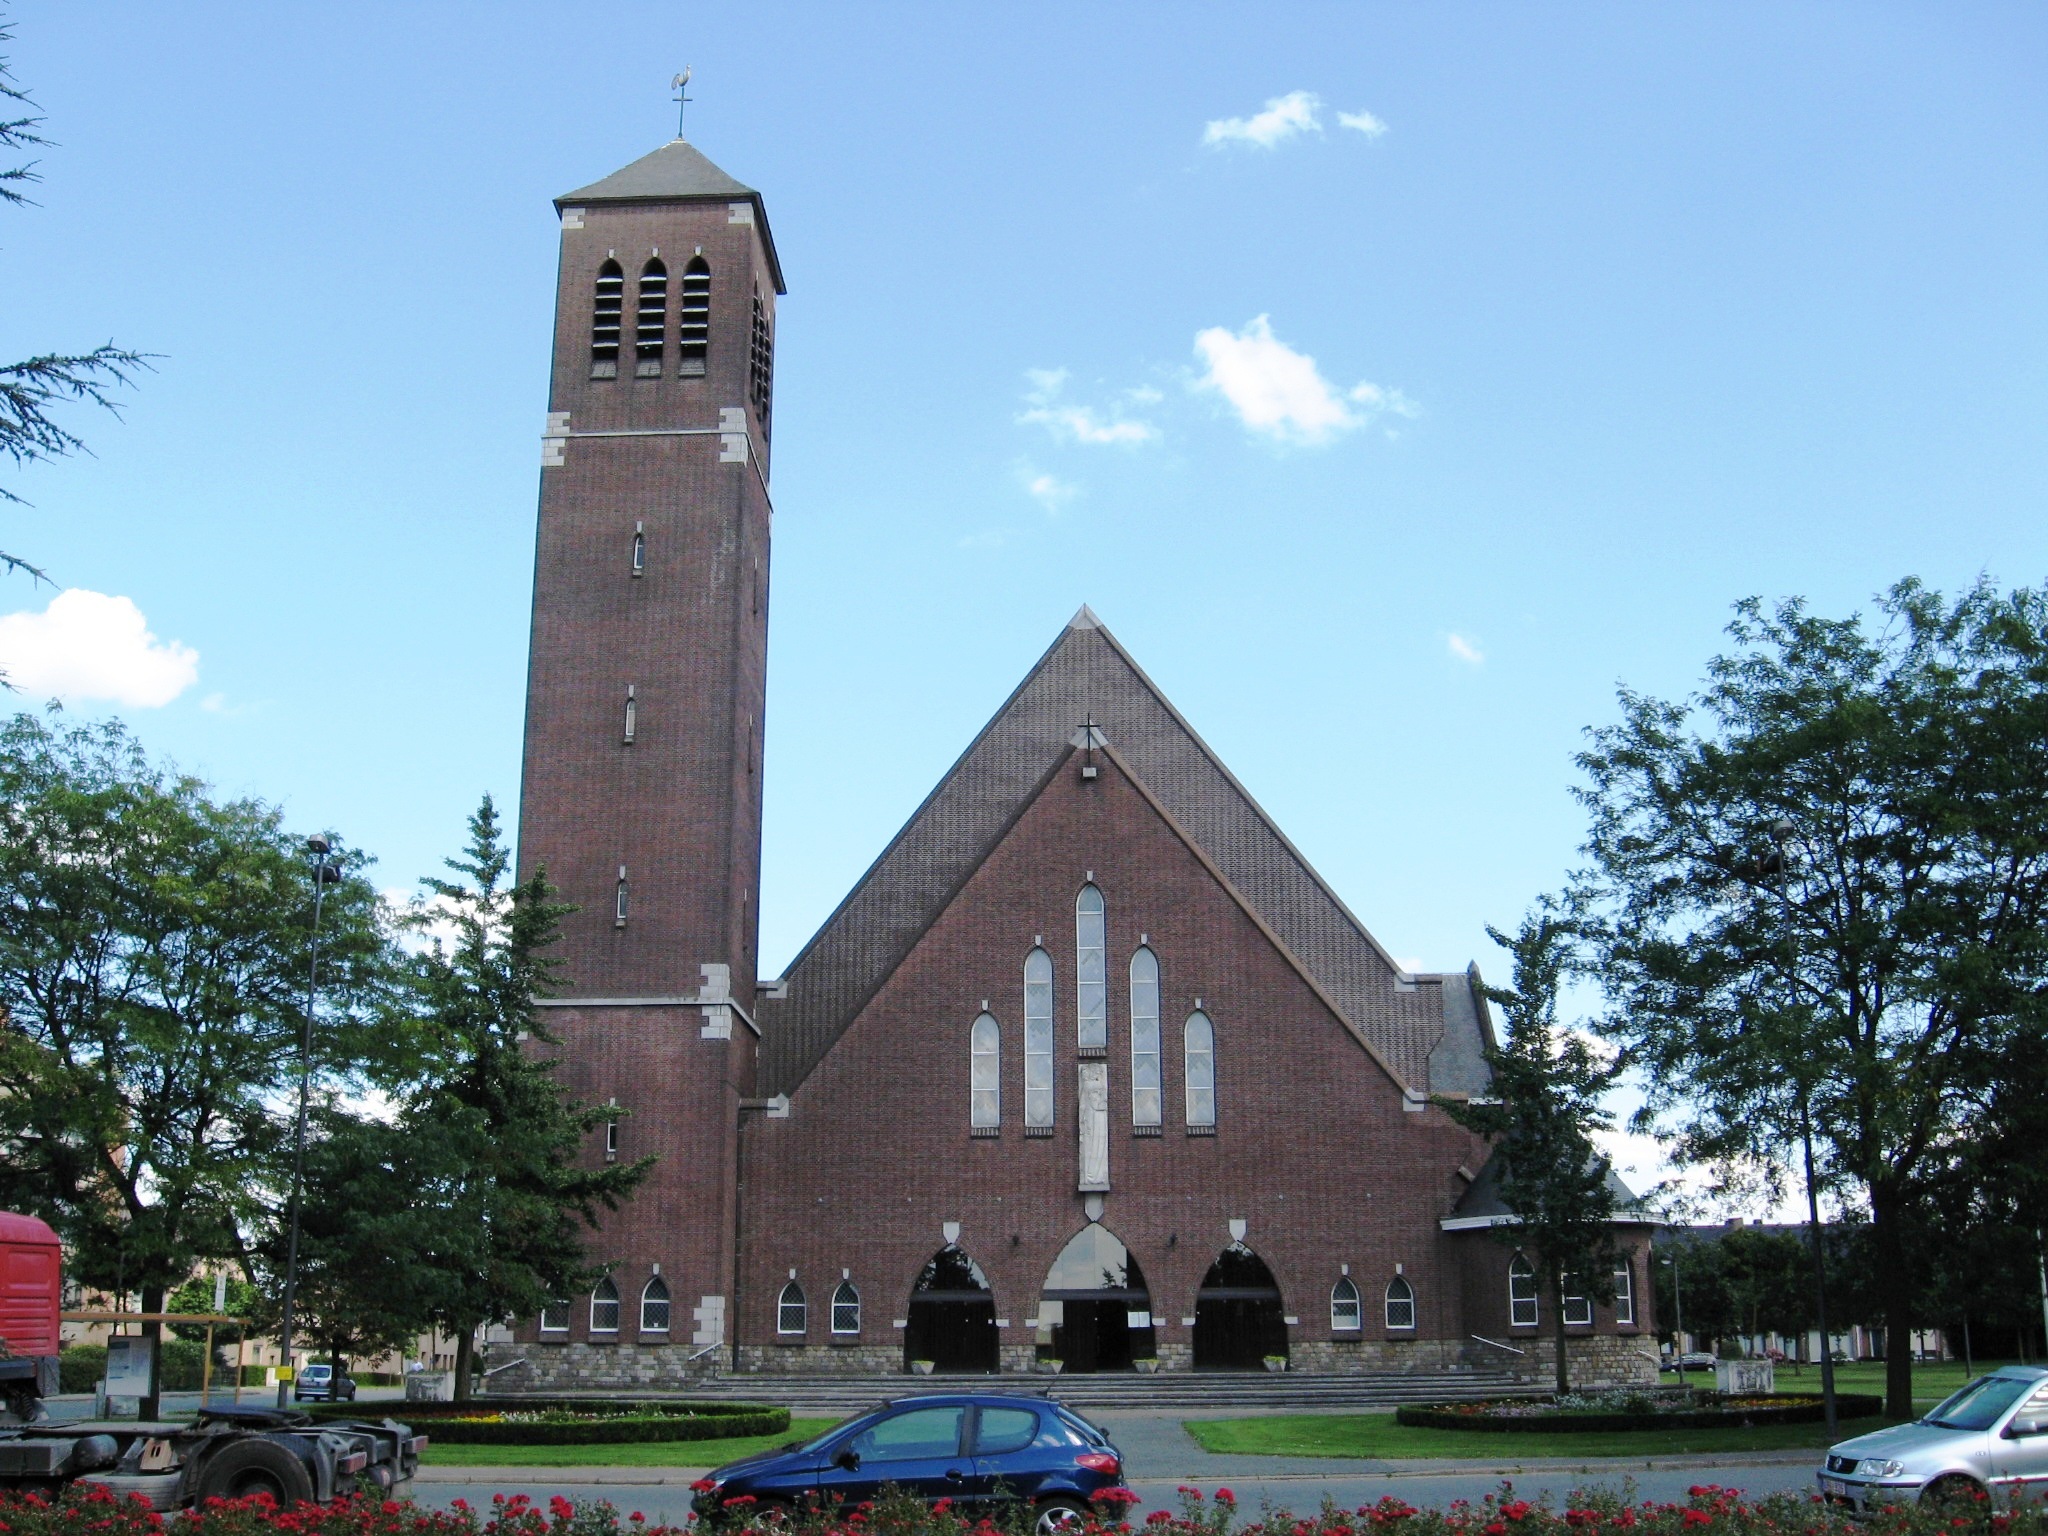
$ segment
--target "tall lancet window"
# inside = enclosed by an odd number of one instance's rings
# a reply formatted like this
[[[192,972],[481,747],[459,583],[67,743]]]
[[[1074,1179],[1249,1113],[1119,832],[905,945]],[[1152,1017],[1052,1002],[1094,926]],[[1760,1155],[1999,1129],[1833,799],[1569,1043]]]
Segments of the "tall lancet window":
[[[678,376],[700,376],[705,373],[708,350],[710,311],[710,274],[708,262],[699,254],[688,263],[682,277],[680,299]]]
[[[765,432],[768,424],[772,394],[772,338],[765,308],[758,290],[753,297],[750,369],[750,391],[757,417]]]
[[[1028,1128],[1050,1128],[1054,1122],[1053,1052],[1054,1035],[1054,968],[1050,957],[1043,948],[1035,948],[1028,954],[1024,969],[1024,1044],[1025,1124]]]
[[[1204,1127],[1213,1128],[1216,1123],[1214,1048],[1214,1032],[1212,1023],[1206,1014],[1198,1009],[1188,1017],[1184,1030],[1184,1066],[1187,1127],[1191,1132]]]
[[[629,885],[626,865],[620,865],[615,890],[615,927],[622,928],[627,925],[629,910]]]
[[[591,378],[613,378],[617,377],[623,305],[623,272],[616,260],[607,260],[600,269],[595,289],[592,335]]]
[[[1099,889],[1090,882],[1081,889],[1076,902],[1077,1007],[1078,1047],[1083,1051],[1106,1051],[1106,972],[1104,903]]]
[[[971,1127],[976,1130],[1000,1128],[1001,1120],[1000,1072],[1001,1032],[997,1021],[989,1012],[983,1012],[974,1021],[970,1033],[971,1081]]]
[[[625,744],[631,744],[636,740],[637,724],[637,702],[634,685],[628,685],[624,705],[623,730],[623,740]]]
[[[632,576],[639,577],[645,573],[646,540],[643,522],[636,522],[631,548],[629,571]]]
[[[648,261],[640,277],[636,323],[636,377],[649,378],[660,376],[667,323],[668,288],[666,267],[657,257]]]
[[[1159,1013],[1160,974],[1158,960],[1148,946],[1135,951],[1129,966],[1131,1054],[1132,1121],[1135,1127],[1158,1127],[1161,1123],[1161,1047]]]

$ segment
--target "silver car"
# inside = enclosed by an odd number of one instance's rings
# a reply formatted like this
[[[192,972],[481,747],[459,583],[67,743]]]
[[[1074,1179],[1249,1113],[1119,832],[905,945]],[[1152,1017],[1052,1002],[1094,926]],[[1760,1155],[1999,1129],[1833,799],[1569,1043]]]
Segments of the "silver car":
[[[2048,1368],[2013,1365],[1975,1379],[1916,1422],[1881,1430],[1833,1445],[1817,1475],[1824,1499],[1860,1510],[1904,1502],[1972,1501],[1985,1495],[2003,1504],[2048,1498]]]

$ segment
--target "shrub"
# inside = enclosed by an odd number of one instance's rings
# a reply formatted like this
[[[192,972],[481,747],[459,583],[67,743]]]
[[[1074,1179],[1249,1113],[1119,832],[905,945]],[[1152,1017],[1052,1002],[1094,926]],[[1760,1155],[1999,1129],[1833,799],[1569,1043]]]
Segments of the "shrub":
[[[93,1391],[105,1377],[107,1348],[97,1345],[75,1345],[61,1349],[59,1360],[60,1391],[67,1393],[88,1393]]]
[[[1749,1396],[1722,1401],[1703,1394],[1694,1406],[1666,1410],[1645,1395],[1634,1407],[1621,1403],[1589,1409],[1576,1406],[1588,1400],[1576,1394],[1553,1404],[1532,1404],[1526,1400],[1438,1405],[1407,1405],[1396,1409],[1396,1422],[1411,1427],[1489,1432],[1584,1432],[1822,1422],[1826,1415],[1821,1397],[1789,1394]],[[1871,1394],[1837,1394],[1838,1417],[1845,1420],[1881,1414],[1882,1399]]]
[[[433,1442],[444,1444],[513,1445],[562,1445],[699,1441],[778,1434],[788,1429],[791,1417],[788,1409],[749,1404],[607,1399],[496,1399],[455,1402],[393,1404],[390,1411],[407,1422],[427,1430]],[[316,1405],[307,1410],[318,1418],[357,1418],[379,1412],[377,1404],[366,1408],[346,1403]]]

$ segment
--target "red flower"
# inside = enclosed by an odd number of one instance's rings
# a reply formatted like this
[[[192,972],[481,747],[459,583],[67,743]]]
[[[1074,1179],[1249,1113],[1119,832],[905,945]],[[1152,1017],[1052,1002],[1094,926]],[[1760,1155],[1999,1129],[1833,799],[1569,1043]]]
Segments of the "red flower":
[[[1234,1493],[1228,1487],[1221,1487],[1216,1490],[1214,1497],[1217,1502],[1234,1505],[1236,1501]]]
[[[1683,1524],[1687,1526],[1703,1526],[1711,1523],[1711,1516],[1706,1512],[1694,1509],[1687,1509],[1682,1512]]]
[[[689,1486],[692,1491],[701,1493],[714,1491],[718,1485],[712,1480],[708,1478],[701,1478],[692,1482]]]

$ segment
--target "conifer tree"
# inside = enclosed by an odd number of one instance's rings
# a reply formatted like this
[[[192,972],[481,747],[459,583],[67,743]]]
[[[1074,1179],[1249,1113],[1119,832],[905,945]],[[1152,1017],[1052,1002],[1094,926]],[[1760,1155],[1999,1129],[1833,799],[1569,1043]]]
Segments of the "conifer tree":
[[[457,1394],[468,1396],[475,1331],[486,1324],[534,1314],[546,1303],[586,1287],[604,1267],[587,1257],[587,1237],[604,1209],[614,1209],[640,1183],[654,1159],[593,1166],[585,1156],[591,1134],[619,1111],[573,1102],[558,1084],[548,1051],[555,1043],[534,1003],[553,989],[559,964],[547,953],[569,908],[556,901],[543,869],[514,884],[495,806],[487,795],[470,820],[466,856],[446,862],[461,879],[424,881],[438,905],[428,915],[453,927],[452,943],[436,943],[419,960],[417,980],[433,1064],[429,1082],[414,1096],[403,1117],[408,1134],[432,1144],[451,1179],[441,1209],[446,1223],[424,1265],[435,1318],[457,1338]]]
[[[1579,931],[1574,917],[1546,898],[1511,937],[1490,926],[1487,933],[1513,956],[1513,987],[1484,989],[1505,1016],[1505,1041],[1485,1053],[1492,1080],[1488,1099],[1438,1102],[1458,1123],[1492,1138],[1501,1197],[1514,1221],[1494,1229],[1495,1238],[1528,1253],[1553,1316],[1557,1392],[1569,1392],[1565,1295],[1612,1302],[1614,1272],[1619,1255],[1611,1227],[1617,1211],[1607,1164],[1590,1137],[1612,1122],[1600,1100],[1614,1073],[1586,1044],[1557,1023],[1558,993],[1572,968]]]

